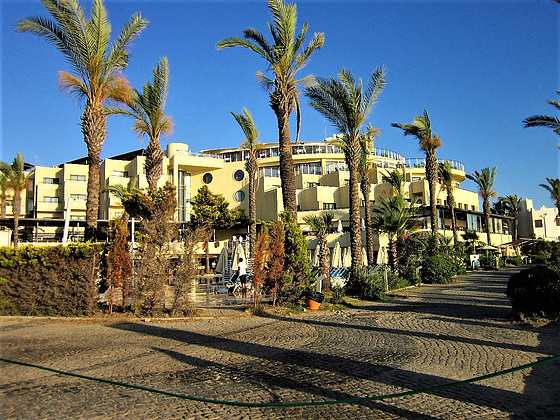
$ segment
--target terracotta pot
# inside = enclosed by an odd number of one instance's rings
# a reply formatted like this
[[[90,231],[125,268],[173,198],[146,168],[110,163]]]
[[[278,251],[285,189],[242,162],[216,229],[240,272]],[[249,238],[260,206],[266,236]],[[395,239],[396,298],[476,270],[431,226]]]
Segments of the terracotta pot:
[[[311,299],[308,297],[306,297],[306,301],[307,305],[310,310],[318,310],[320,306],[320,303]]]

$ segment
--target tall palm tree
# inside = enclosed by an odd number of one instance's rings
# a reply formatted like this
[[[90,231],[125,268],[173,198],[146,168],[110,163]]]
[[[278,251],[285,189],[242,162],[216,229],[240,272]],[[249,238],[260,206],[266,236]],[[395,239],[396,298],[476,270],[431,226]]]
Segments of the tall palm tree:
[[[560,136],[560,118],[556,117],[541,115],[535,115],[528,118],[523,121],[525,127],[547,127],[552,129],[554,133]],[[560,101],[556,100],[551,100],[546,101],[560,111]],[[560,96],[560,89],[556,93]]]
[[[494,189],[494,185],[496,178],[497,167],[494,167],[491,173],[488,167],[482,170],[481,172],[475,171],[471,174],[467,174],[466,177],[476,183],[479,188],[479,194],[483,200],[483,211],[485,216],[487,240],[488,245],[491,245],[490,228],[490,211],[491,209],[490,198],[497,198],[497,193]]]
[[[376,232],[386,234],[389,241],[390,263],[393,269],[397,274],[399,271],[399,259],[397,243],[409,234],[416,230],[415,222],[413,218],[419,211],[419,207],[414,199],[410,204],[403,196],[397,195],[389,198],[380,197],[373,209],[373,217],[372,226]]]
[[[438,171],[438,180],[441,185],[441,189],[446,191],[447,197],[447,203],[450,210],[453,236],[453,240],[454,244],[458,244],[458,234],[456,218],[455,211],[454,188],[453,176],[451,163],[446,159],[443,163],[439,164]]]
[[[165,109],[168,93],[169,71],[168,58],[162,57],[154,69],[152,83],[144,83],[142,93],[133,88],[133,101],[129,105],[128,109],[113,107],[108,108],[108,113],[126,115],[132,117],[135,121],[133,125],[133,131],[138,134],[140,138],[147,136],[149,140],[146,151],[145,169],[149,190],[156,190],[158,181],[162,174],[164,154],[160,142],[160,136],[168,137],[173,131],[173,124],[171,116],[165,115]]]
[[[126,24],[116,40],[110,45],[111,26],[102,0],[93,0],[90,19],[86,18],[77,0],[40,0],[52,18],[30,17],[17,23],[17,32],[29,32],[39,35],[54,45],[64,56],[72,67],[72,72],[59,71],[59,83],[61,88],[83,100],[85,104],[80,124],[88,152],[88,175],[86,211],[86,239],[93,239],[96,231],[99,206],[99,193],[100,153],[107,135],[107,125],[105,105],[111,101],[128,103],[132,100],[131,89],[127,80],[121,72],[127,66],[129,55],[127,49],[148,23],[136,13]]]
[[[245,135],[245,139],[241,147],[248,151],[248,156],[245,165],[248,174],[249,184],[249,218],[251,222],[249,226],[249,248],[250,254],[253,258],[253,248],[256,243],[256,222],[257,218],[256,203],[256,176],[258,169],[257,151],[261,148],[261,144],[258,142],[259,132],[256,128],[252,115],[248,109],[244,108],[241,114],[231,113],[242,129]]]
[[[436,151],[443,144],[437,134],[432,134],[431,123],[427,110],[424,109],[424,115],[415,116],[413,123],[407,124],[392,123],[392,126],[403,129],[405,136],[411,135],[417,138],[421,149],[425,152],[426,160],[426,176],[429,188],[431,213],[431,228],[432,234],[436,234],[438,229],[437,221],[436,192],[438,172],[438,161],[436,155]]]
[[[334,227],[334,213],[330,212],[326,212],[319,215],[314,214],[305,217],[304,220],[310,227],[311,231],[315,232],[317,239],[317,246],[319,254],[320,273],[325,276],[323,287],[326,291],[331,289],[330,274],[330,266],[328,246],[327,237]]]
[[[13,212],[13,242],[15,247],[18,247],[19,220],[21,212],[22,202],[22,193],[25,192],[29,185],[29,179],[31,174],[25,171],[25,167],[24,158],[22,154],[18,152],[11,165],[4,162],[0,162],[0,171],[4,174],[6,181],[6,185],[13,193],[13,202],[12,206]]]
[[[266,0],[274,23],[267,23],[274,42],[272,46],[259,31],[251,28],[244,29],[244,37],[233,37],[222,40],[217,43],[217,49],[240,46],[250,49],[265,59],[273,73],[273,79],[261,72],[257,71],[257,78],[262,87],[269,92],[270,105],[276,115],[279,133],[279,161],[283,203],[285,209],[291,211],[295,219],[297,210],[294,164],[291,152],[291,141],[289,119],[292,112],[296,109],[297,125],[296,143],[298,141],[301,121],[299,94],[299,84],[311,80],[311,75],[297,80],[297,75],[308,63],[313,52],[324,45],[324,33],[315,33],[307,46],[303,48],[308,27],[307,22],[303,27],[300,34],[296,36],[297,8],[295,4],[286,3],[282,0]]]
[[[547,178],[546,177],[548,184],[538,184],[542,187],[546,189],[551,193],[551,197],[555,202],[556,208],[557,206],[558,217],[560,217],[560,179],[556,178],[557,179]]]
[[[337,139],[338,146],[342,148],[349,171],[350,181],[349,189],[350,215],[350,236],[352,267],[360,267],[362,264],[359,187],[359,169],[363,139],[372,135],[370,126],[365,132],[362,128],[366,121],[385,86],[385,67],[380,67],[373,72],[365,89],[360,78],[357,84],[351,73],[346,69],[342,69],[338,74],[338,78],[316,78],[315,84],[306,88],[306,95],[310,100],[310,105],[317,110],[339,130],[341,134]]]
[[[499,197],[498,199],[502,204],[502,206],[505,211],[506,215],[513,217],[513,240],[516,240],[518,237],[518,219],[520,208],[521,201],[523,200],[523,197],[518,197],[516,194],[503,197]]]
[[[374,258],[374,252],[373,229],[371,226],[371,208],[370,203],[371,187],[370,174],[376,167],[375,163],[370,159],[371,155],[374,150],[374,138],[380,136],[380,129],[375,129],[369,125],[367,130],[372,134],[369,136],[363,136],[361,144],[361,152],[359,168],[360,178],[360,189],[362,193],[364,201],[364,217],[365,225],[366,247],[366,251],[368,262],[372,262]]]

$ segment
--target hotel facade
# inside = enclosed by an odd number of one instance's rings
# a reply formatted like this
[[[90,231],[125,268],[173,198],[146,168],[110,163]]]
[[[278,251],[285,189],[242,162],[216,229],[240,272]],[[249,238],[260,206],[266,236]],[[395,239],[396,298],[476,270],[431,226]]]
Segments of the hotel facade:
[[[211,149],[200,152],[192,152],[185,143],[169,143],[166,148],[162,174],[158,185],[162,186],[168,181],[176,187],[178,204],[175,220],[189,225],[191,210],[190,202],[201,186],[207,185],[213,193],[223,195],[233,209],[243,209],[248,215],[248,176],[244,166],[248,151],[238,148]],[[77,239],[82,235],[85,224],[88,169],[85,158],[50,167],[35,167],[32,171],[22,226],[33,226],[33,243],[62,239],[64,225],[62,221],[67,220],[70,240]],[[332,249],[338,242],[342,249],[349,247],[349,175],[341,149],[326,142],[293,143],[292,148],[296,177],[298,221],[304,231],[308,230],[304,217],[326,211],[333,211],[338,230],[327,238]],[[424,158],[408,159],[393,151],[376,148],[369,157],[373,168],[370,173],[371,191],[370,206],[377,198],[390,195],[391,186],[382,180],[383,175],[396,169],[405,170],[405,195],[424,205],[420,218],[423,230],[430,230],[429,192],[425,172]],[[278,143],[265,143],[258,152],[259,171],[257,177],[257,218],[258,222],[274,220],[283,209],[279,168]],[[479,232],[481,240],[485,240],[485,220],[480,208],[478,193],[460,188],[466,178],[464,164],[450,159],[453,168],[455,211],[459,231],[472,230]],[[139,188],[147,188],[142,149],[105,159],[100,168],[100,187],[126,185],[134,179]],[[101,226],[122,215],[123,209],[119,199],[108,191],[100,194],[99,221]],[[508,218],[498,215],[491,215],[491,237],[493,246],[511,241]],[[446,192],[437,185],[438,229],[441,234],[451,236],[451,221],[446,199]],[[246,229],[217,232],[211,255],[218,255],[225,243],[234,235],[244,237],[247,233]],[[376,259],[381,262],[385,259],[387,239],[382,235],[375,238]],[[309,250],[316,248],[316,238],[309,236]],[[365,203],[362,197],[362,216]]]

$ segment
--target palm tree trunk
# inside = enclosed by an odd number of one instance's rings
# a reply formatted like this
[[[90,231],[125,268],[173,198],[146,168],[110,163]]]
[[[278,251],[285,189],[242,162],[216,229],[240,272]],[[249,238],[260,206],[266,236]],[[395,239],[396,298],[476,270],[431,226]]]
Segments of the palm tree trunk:
[[[280,92],[274,91],[270,96],[270,104],[277,117],[277,122],[279,133],[279,163],[283,203],[284,209],[290,211],[293,215],[297,223],[297,213],[296,188],[294,166],[292,155],[289,121],[290,114],[293,108],[290,104],[288,99],[283,97]]]
[[[458,244],[458,234],[456,218],[455,211],[455,205],[453,191],[448,186],[447,195],[447,199],[451,214],[451,221],[452,225],[453,237],[454,244]]]
[[[323,289],[329,291],[331,290],[330,271],[330,265],[328,248],[327,237],[326,231],[324,235],[319,235],[318,239],[319,255],[321,271],[321,274],[325,275],[325,278],[323,282]]]
[[[82,131],[88,152],[88,175],[87,190],[86,213],[86,220],[85,239],[86,241],[95,239],[96,235],[99,206],[99,196],[100,186],[99,182],[100,174],[100,156],[102,147],[107,135],[107,124],[106,117],[101,106],[94,107],[88,102],[85,107],[81,120]]]
[[[151,139],[146,148],[146,153],[145,168],[146,176],[148,184],[148,189],[153,191],[157,189],[157,184],[162,174],[163,164],[163,152],[160,144],[159,139]]]
[[[13,241],[14,247],[17,247],[19,243],[19,219],[21,211],[21,191],[14,191],[13,204],[12,208],[13,210]]]
[[[368,176],[362,178],[361,185],[361,189],[364,199],[365,204],[364,205],[365,232],[366,238],[366,250],[368,261],[368,265],[373,265],[374,255],[373,229],[371,225],[371,209],[369,201],[370,201],[371,186],[370,181]]]
[[[395,274],[398,274],[399,267],[398,260],[397,242],[394,238],[390,237],[388,243],[388,245],[390,252],[389,264]]]
[[[517,240],[518,238],[518,214],[514,215],[513,224],[513,240]]]
[[[426,177],[428,182],[430,199],[431,215],[431,231],[434,236],[438,230],[438,219],[436,201],[437,173],[438,175],[438,163],[437,158],[434,153],[426,152]]]
[[[249,255],[254,259],[253,251],[257,240],[256,233],[256,222],[257,218],[256,203],[256,179],[257,166],[256,159],[248,158],[246,169],[248,170],[249,180],[249,217],[251,221],[249,227]]]
[[[360,148],[360,144],[353,145],[349,145],[346,158],[349,170],[350,179],[349,190],[349,201],[350,207],[349,211],[350,219],[350,239],[351,251],[352,267],[355,268],[361,267],[362,263],[362,254],[361,250],[362,244],[361,236],[360,215],[359,181],[359,176]]]
[[[489,199],[484,199],[483,202],[483,209],[485,217],[486,223],[487,244],[491,246],[491,241],[490,220],[490,203]]]

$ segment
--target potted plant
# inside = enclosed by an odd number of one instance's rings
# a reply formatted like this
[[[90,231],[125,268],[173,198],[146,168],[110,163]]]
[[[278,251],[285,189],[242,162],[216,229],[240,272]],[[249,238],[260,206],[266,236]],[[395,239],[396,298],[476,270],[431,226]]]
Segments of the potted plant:
[[[318,310],[320,306],[320,304],[324,301],[325,297],[323,293],[315,291],[311,291],[306,293],[305,297],[307,305],[311,310]]]

